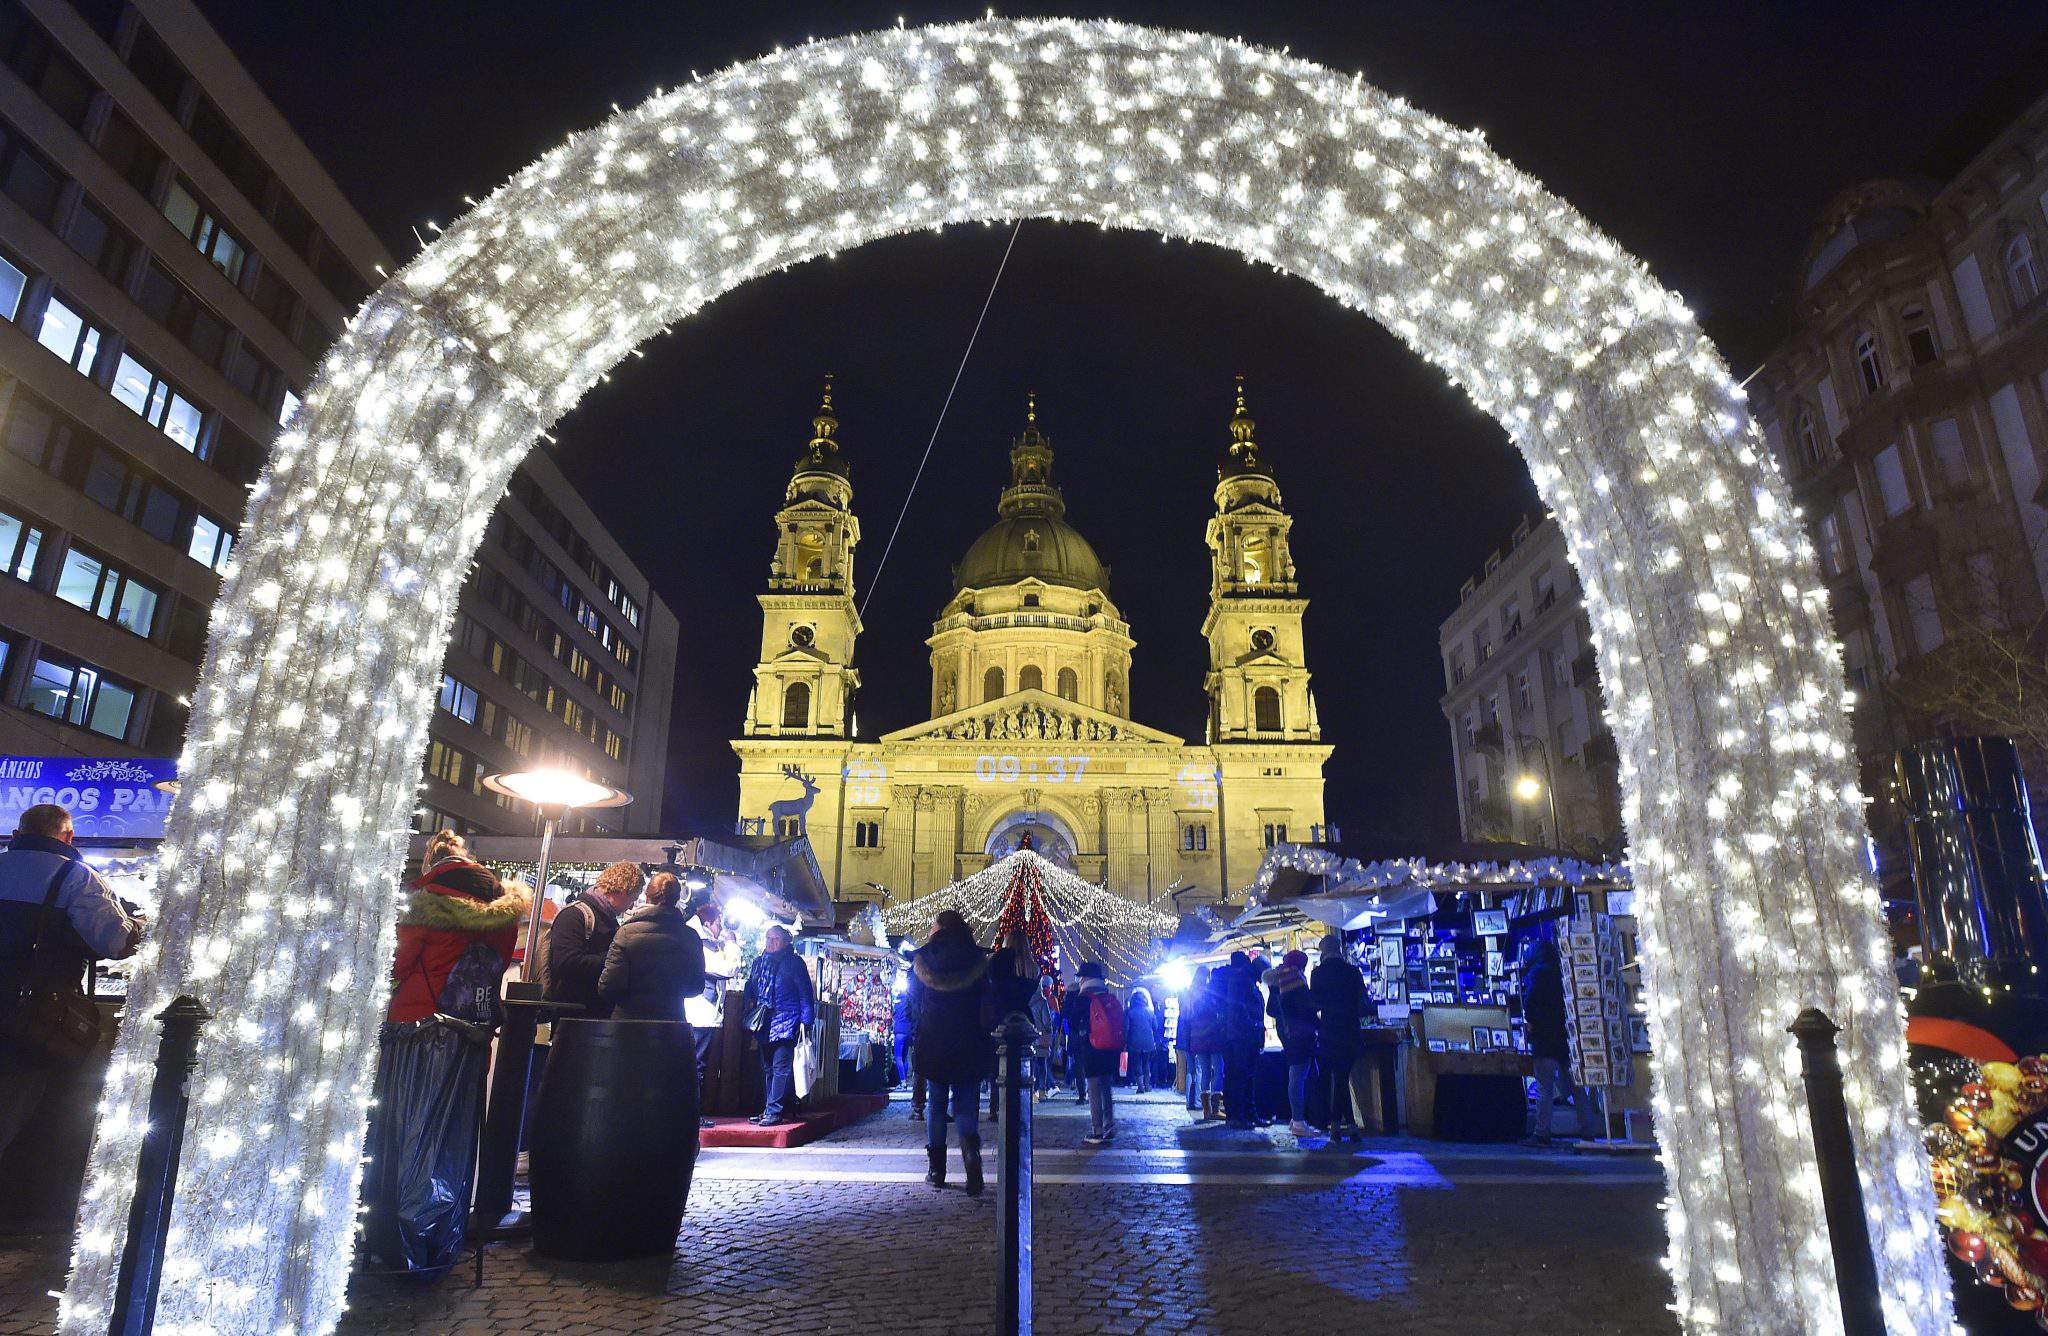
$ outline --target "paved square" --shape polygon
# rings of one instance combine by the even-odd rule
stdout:
[[[1177,1099],[1120,1100],[1121,1129],[1112,1147],[1085,1149],[1086,1115],[1070,1098],[1039,1105],[1035,1235],[1037,1328],[1047,1336],[1150,1332],[1255,1333],[1361,1330],[1405,1336],[1477,1336],[1482,1333],[1655,1333],[1676,1331],[1662,1269],[1661,1176],[1655,1162],[1391,1139],[1333,1150],[1277,1132],[1191,1126]],[[957,1150],[945,1193],[923,1184],[922,1134],[900,1101],[884,1113],[798,1151],[706,1151],[674,1258],[609,1265],[550,1263],[517,1244],[491,1248],[481,1290],[463,1268],[434,1284],[358,1276],[343,1333],[556,1333],[965,1332],[992,1324],[994,1126],[983,1124],[990,1192],[977,1202],[960,1192]],[[0,1336],[51,1331],[66,1244],[53,1239],[0,1244]]]

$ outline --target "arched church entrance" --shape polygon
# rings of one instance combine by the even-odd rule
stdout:
[[[1059,815],[1037,807],[1027,807],[1010,812],[997,819],[984,845],[984,850],[991,861],[998,860],[1022,847],[1028,847],[1069,871],[1075,871],[1076,855],[1079,845],[1071,828]]]
[[[368,301],[331,353],[252,493],[243,541],[216,608],[162,861],[160,917],[129,994],[137,1017],[189,992],[210,1009],[158,1320],[182,1330],[326,1332],[343,1303],[382,975],[392,950],[397,873],[459,584],[516,463],[550,425],[635,347],[752,277],[879,238],[959,222],[1049,217],[1153,231],[1224,247],[1308,281],[1379,322],[1458,384],[1521,450],[1581,572],[1618,745],[1642,918],[1676,1312],[1692,1331],[1795,1332],[1839,1325],[1819,1183],[1786,1026],[1802,1006],[1819,1005],[1841,1022],[1849,1105],[1891,1331],[1945,1333],[1950,1323],[1928,1174],[1908,1108],[1902,1025],[1873,884],[1859,863],[1862,824],[1838,659],[1814,554],[1733,379],[1684,304],[1611,239],[1486,144],[1353,77],[1225,38],[1104,23],[993,20],[806,44],[658,95],[550,151],[459,220]],[[147,1104],[151,1026],[125,1027],[109,1075],[63,1320],[70,1333],[106,1328]]]

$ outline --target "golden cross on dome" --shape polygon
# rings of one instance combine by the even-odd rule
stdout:
[[[1035,424],[1036,414],[1036,399],[1035,390],[1027,391],[1027,424]]]

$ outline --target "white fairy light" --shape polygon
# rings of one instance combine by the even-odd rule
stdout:
[[[1626,252],[1484,143],[1354,78],[1232,40],[1109,23],[990,21],[807,44],[664,92],[555,148],[457,221],[364,305],[329,355],[258,484],[212,625],[161,868],[155,942],[137,966],[83,1202],[61,1327],[69,1334],[106,1329],[157,1037],[148,1019],[183,991],[211,1007],[200,1072],[234,1094],[192,1110],[157,1321],[162,1332],[329,1332],[344,1304],[360,1164],[332,1148],[361,1143],[383,989],[333,981],[383,979],[393,946],[401,864],[441,659],[460,586],[491,510],[532,442],[635,347],[751,278],[883,237],[954,223],[1048,216],[1208,242],[1309,281],[1393,331],[1503,425],[1524,455],[1580,571],[1615,736],[1639,898],[1676,1312],[1693,1332],[1787,1333],[1839,1329],[1840,1315],[1787,1023],[1810,1004],[1842,1023],[1847,1092],[1890,1331],[1945,1334],[1951,1326],[1928,1173],[1907,1109],[1901,1015],[1867,871],[1838,652],[1820,597],[1813,554],[1731,376],[1687,309]]]

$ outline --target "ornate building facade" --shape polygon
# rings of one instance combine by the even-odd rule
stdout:
[[[1034,395],[1010,452],[1011,478],[994,521],[953,570],[954,593],[932,624],[929,718],[872,739],[854,736],[851,703],[858,686],[854,553],[860,537],[850,472],[828,390],[786,491],[763,609],[763,638],[738,753],[741,829],[807,837],[839,899],[921,896],[984,867],[1028,834],[1039,851],[1139,902],[1178,892],[1184,906],[1242,891],[1273,843],[1323,838],[1323,767],[1332,750],[1321,741],[1301,625],[1306,608],[1289,550],[1290,519],[1239,387],[1206,534],[1211,555],[1206,737],[1195,743],[1136,721],[1130,693],[1133,631],[1110,593],[1110,570],[1071,522],[1053,475],[1053,443],[1040,427]]]

